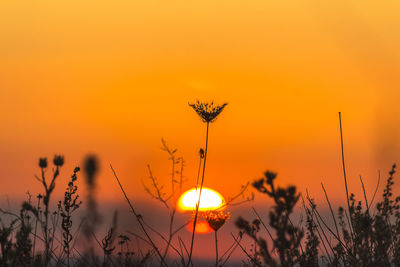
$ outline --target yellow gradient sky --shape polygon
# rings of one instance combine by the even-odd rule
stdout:
[[[102,200],[123,200],[107,165],[112,162],[132,198],[146,198],[141,181],[147,178],[146,165],[151,164],[159,180],[168,184],[168,162],[160,147],[162,137],[187,160],[186,176],[193,184],[197,168],[197,151],[203,145],[204,125],[186,103],[197,99],[229,103],[222,116],[211,126],[209,160],[205,184],[227,197],[237,192],[241,185],[258,177],[267,169],[278,171],[280,184],[297,184],[302,191],[307,187],[312,195],[321,196],[320,182],[324,182],[333,200],[344,198],[337,111],[343,111],[345,144],[351,191],[359,192],[359,174],[363,175],[369,193],[373,192],[379,168],[386,175],[392,163],[398,161],[400,149],[399,113],[400,1],[303,0],[279,1],[174,1],[91,0],[27,1],[1,0],[0,8],[0,198],[22,198],[28,189],[33,193],[39,192],[41,186],[32,176],[38,172],[37,157],[62,153],[66,158],[58,188],[59,195],[73,169],[87,153],[96,153],[102,162],[98,193]]]

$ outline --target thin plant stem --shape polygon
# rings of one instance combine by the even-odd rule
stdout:
[[[341,116],[341,112],[339,112],[339,121],[340,129],[341,147],[342,164],[343,170],[344,180],[345,184],[346,196],[347,204],[350,216],[350,221],[351,227],[352,229],[352,211],[351,213],[349,198],[347,181],[345,165],[344,153],[343,136],[342,125]]]
[[[360,180],[362,187],[362,188],[364,195],[365,203],[366,207],[366,211],[368,218],[370,218],[369,207],[366,193],[365,188],[361,175],[360,176]],[[372,255],[372,240],[371,243],[367,240],[368,248],[370,255]]]
[[[347,252],[349,249],[347,247],[338,237],[326,223],[322,218],[322,217],[316,208],[311,210],[317,215],[316,218],[320,218],[319,219],[325,227],[332,235],[343,247]],[[306,197],[306,198],[310,204],[311,205],[313,205],[313,203],[309,196],[308,197],[308,193]]]
[[[325,244],[325,242],[321,235],[319,230],[318,227],[316,229],[318,236],[321,241],[323,247],[325,251],[326,255],[328,258],[329,263],[331,264],[332,262],[329,255],[330,255]],[[322,232],[323,232],[323,230],[320,225],[318,221],[318,219],[315,220],[318,222],[318,226],[320,227]]]
[[[369,215],[369,207],[367,198],[365,189],[363,181],[361,175],[360,176],[360,180],[362,187],[362,191],[363,189],[364,196],[366,207],[367,214]]]
[[[256,211],[254,207],[252,207],[253,212],[254,212],[260,221],[264,228],[267,232],[272,242],[273,241],[275,240],[273,238],[272,235],[262,219],[261,218],[257,211]]]
[[[239,242],[231,232],[231,235],[236,243],[241,249],[249,259],[254,265],[255,266],[262,266],[257,262],[256,258],[253,258],[252,256],[248,254],[247,250],[240,244],[240,239]]]
[[[202,177],[200,186],[199,195],[198,202],[197,200],[195,215],[193,223],[193,229],[191,241],[190,250],[187,266],[191,263],[192,254],[193,252],[193,248],[195,236],[196,225],[198,217],[198,212],[200,204],[201,197],[203,185],[204,183],[205,171],[207,156],[208,146],[209,126],[209,122],[207,122],[206,133],[206,140],[203,165]]]
[[[180,179],[179,183],[180,189],[180,195],[182,192],[183,176],[184,162],[185,164],[184,158],[182,157],[179,159],[181,160],[180,164],[181,162],[180,175]]]
[[[40,201],[41,197],[38,197],[37,209],[38,213],[37,212],[37,217],[35,217],[36,221],[35,222],[35,226],[34,237],[33,244],[32,257],[34,260],[35,256],[36,242],[37,229],[38,223],[39,218],[38,220],[39,213]]]
[[[321,230],[322,234],[324,237],[332,253],[334,254],[334,251],[327,237],[325,232],[322,227],[318,219],[318,217],[317,216],[315,221],[316,221],[318,225]],[[322,237],[319,230],[318,231],[318,226],[316,229],[320,240],[321,240],[325,251],[327,256],[330,263],[331,265],[332,263],[332,261],[330,257],[330,253],[328,251],[323,238]],[[313,209],[312,205],[311,208],[312,209]],[[311,215],[312,216],[313,216],[312,212]],[[313,221],[313,218],[312,219]]]
[[[333,219],[337,234],[338,239],[340,239],[340,235],[336,219],[330,202],[326,191],[324,187],[323,183],[321,183],[322,188],[324,192],[325,197],[327,202]]]
[[[219,266],[224,266],[227,262],[237,247],[239,245],[235,242],[232,243],[232,244],[227,250],[221,257],[221,262],[222,260],[225,256],[226,255],[227,255],[225,259],[221,265]],[[242,241],[241,240],[240,233],[238,235],[238,240],[239,238],[238,242]]]
[[[197,176],[195,187],[197,192],[197,189],[199,181],[201,169],[202,158],[200,154],[200,157]]]
[[[45,203],[45,212],[44,210],[45,221],[43,226],[44,230],[45,250],[45,266],[47,266],[49,259],[49,253],[48,234],[48,219],[49,207],[50,197],[48,194],[48,190],[46,186],[45,188],[45,199],[47,196],[47,203]],[[42,177],[43,181],[45,181],[44,172],[43,168],[41,169],[42,173]]]
[[[371,207],[374,200],[379,187],[380,181],[380,170],[378,170],[378,179],[374,194],[373,195],[373,196],[370,203],[369,208]]]
[[[178,239],[180,243],[180,247],[181,245],[185,250],[186,253],[189,257],[189,251],[187,249],[185,244],[180,236],[178,236]],[[190,265],[193,267],[193,263],[191,262],[190,261]],[[183,262],[184,264],[184,260],[183,258]]]
[[[350,232],[352,237],[353,237],[354,229],[353,231],[352,225],[350,219],[350,217],[349,217],[347,212],[345,210],[345,216],[349,225]]]
[[[219,231],[214,231],[215,233],[215,241],[216,255],[216,259],[215,266],[218,267],[218,263],[219,259],[218,254],[218,243],[217,232]]]
[[[175,187],[175,177],[174,179],[175,175],[175,157],[174,155],[172,156],[171,157],[172,164],[171,179],[172,193],[170,194],[174,195],[175,189],[174,191]]]
[[[167,256],[169,248],[170,247],[173,236],[173,223],[176,210],[177,209],[173,209],[172,213],[170,215],[169,233],[169,237],[168,240],[167,245],[164,252],[163,256],[164,260],[166,256]]]
[[[289,222],[291,225],[292,226],[294,227],[294,225],[291,219],[289,218],[291,217],[287,217]],[[300,246],[301,251],[304,255],[304,251],[301,243],[299,244]],[[300,239],[297,232],[294,232],[294,236],[295,235],[297,239]],[[299,225],[301,224],[300,222]]]
[[[50,237],[51,239],[51,243],[50,250],[53,250],[54,244],[54,239],[56,238],[54,238],[57,226],[59,222],[60,212],[60,208],[57,213],[58,214],[54,214],[52,220],[53,226],[52,237]]]
[[[118,177],[111,164],[110,163],[110,167],[120,187],[122,192],[126,199],[131,209],[135,216],[135,217],[147,238],[158,255],[161,261],[161,266],[164,265],[168,266],[167,265],[164,260],[160,252],[155,244],[146,230],[142,221],[143,220],[141,216],[137,213],[126,194],[118,178]]]
[[[43,184],[45,188],[45,194],[44,198],[46,199],[45,203],[45,213],[44,211],[45,220],[43,228],[44,233],[45,245],[45,266],[48,266],[50,259],[50,242],[49,238],[48,219],[50,202],[50,198],[52,191],[54,188],[54,184],[55,180],[59,174],[59,168],[57,165],[55,172],[54,172],[52,180],[49,186],[48,187],[45,181],[45,177],[44,168],[41,168],[43,183]]]

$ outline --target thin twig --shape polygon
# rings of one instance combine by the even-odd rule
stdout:
[[[377,185],[375,189],[375,191],[371,200],[371,202],[369,208],[371,207],[376,195],[376,193],[377,193],[380,182],[380,170],[378,170],[378,180]]]
[[[363,189],[364,196],[366,207],[367,214],[369,214],[369,207],[367,198],[365,189],[363,181],[361,175],[360,176],[360,180],[362,187],[362,191]]]
[[[140,214],[138,214],[131,203],[122,186],[122,185],[119,180],[118,177],[111,164],[110,163],[110,167],[120,187],[122,192],[126,199],[131,209],[135,216],[135,217],[147,238],[150,243],[155,250],[161,261],[161,265],[167,265],[164,260],[156,245],[154,243],[144,226],[143,221],[143,220]]]
[[[257,260],[250,256],[243,246],[240,243],[231,232],[231,235],[235,241],[241,249],[250,260],[250,261],[254,263],[254,265],[260,266],[260,265],[257,261]]]
[[[330,202],[326,191],[324,187],[323,183],[321,183],[322,188],[324,192],[325,197],[329,207],[334,223],[337,233],[338,240],[339,238],[340,240],[340,235],[336,219]]]
[[[272,235],[267,227],[263,221],[258,213],[255,209],[256,208],[252,207],[253,212],[254,212],[260,221],[264,228],[267,232],[271,240],[274,241],[273,237],[272,236]]]
[[[220,266],[224,266],[231,256],[238,246],[237,242],[234,241],[232,244],[221,257],[221,261],[224,258],[227,253],[229,253],[223,262]],[[242,237],[242,236],[241,232],[239,232],[237,237],[240,244]]]
[[[350,215],[350,223],[352,227],[352,211],[351,213],[349,198],[347,181],[346,174],[345,164],[344,153],[343,136],[342,129],[341,112],[339,112],[339,117],[340,131],[341,147],[342,163],[344,179],[345,184],[346,196],[347,204]]]

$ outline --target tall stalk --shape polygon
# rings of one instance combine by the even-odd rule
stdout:
[[[350,223],[351,229],[353,228],[352,221],[352,212],[350,208],[349,196],[348,191],[347,179],[346,174],[345,163],[344,154],[343,135],[342,131],[341,112],[339,112],[339,123],[340,129],[341,147],[342,164],[343,170],[344,180],[345,184],[346,196],[347,203],[350,219]]]
[[[200,204],[200,202],[205,175],[205,171],[207,156],[208,146],[209,126],[209,122],[207,122],[206,125],[206,135],[205,148],[203,166],[202,175],[199,192],[199,196],[196,205],[195,215],[193,223],[193,230],[192,235],[190,248],[189,257],[187,265],[188,267],[191,262],[192,255],[195,236],[195,234],[196,226],[198,218],[198,212]]]
[[[206,163],[208,148],[209,128],[209,124],[215,121],[218,116],[223,110],[227,104],[227,103],[220,105],[214,105],[214,102],[208,103],[202,103],[198,101],[193,104],[189,104],[190,107],[192,107],[206,125],[206,141],[204,155],[203,167],[202,176],[199,193],[199,196],[196,204],[195,215],[193,223],[193,229],[190,248],[189,256],[187,265],[188,267],[191,263],[195,234],[197,219],[198,221],[198,214],[203,185],[204,183],[205,171]],[[197,191],[197,183],[196,185],[196,193]]]

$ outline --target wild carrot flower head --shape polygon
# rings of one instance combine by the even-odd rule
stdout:
[[[205,213],[204,217],[208,223],[211,228],[215,231],[218,231],[230,217],[230,215],[229,213],[225,213],[222,211],[217,211],[213,210],[206,213]]]
[[[214,105],[214,103],[213,102],[209,103],[202,103],[197,100],[197,102],[192,104],[189,103],[189,106],[193,108],[198,115],[199,115],[203,122],[210,123],[214,122],[219,114],[220,114],[228,103],[225,103],[221,105]]]

